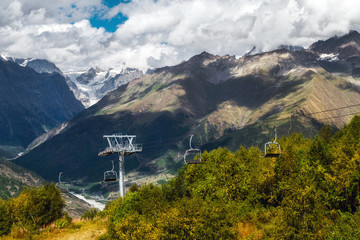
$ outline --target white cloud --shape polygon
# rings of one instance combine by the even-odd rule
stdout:
[[[11,56],[45,58],[56,63],[64,71],[88,68],[92,66],[99,66],[103,68],[125,66],[136,67],[144,69],[176,64],[203,51],[221,55],[241,55],[254,46],[263,51],[271,50],[282,44],[290,44],[307,46],[317,40],[347,33],[351,29],[360,31],[360,14],[358,14],[356,0],[339,1],[331,0],[157,0],[134,0],[127,4],[120,4],[111,9],[103,5],[101,0],[65,0],[59,1],[29,0],[1,0],[0,5],[0,53]],[[118,27],[116,33],[109,33],[102,29],[93,28],[87,19],[99,12],[102,17],[110,19],[121,12],[128,17],[128,21]]]

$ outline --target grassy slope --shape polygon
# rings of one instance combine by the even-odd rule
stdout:
[[[75,219],[72,226],[67,227],[63,229],[58,229],[54,227],[44,229],[42,233],[31,238],[35,240],[39,239],[44,240],[74,240],[72,239],[81,240],[86,240],[97,239],[98,237],[106,232],[106,226],[107,224],[105,220],[99,219],[101,220],[85,221],[80,221],[79,219]],[[6,240],[17,239],[21,238],[21,236],[14,236],[8,235],[10,236],[5,236],[0,239]]]

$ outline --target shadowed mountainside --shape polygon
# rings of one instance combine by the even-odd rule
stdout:
[[[66,83],[64,77],[57,73],[50,74],[46,73],[41,74],[28,67],[22,67],[15,63],[10,61],[0,61],[0,137],[0,146],[7,146],[8,150],[12,146],[15,150],[18,148],[26,148],[33,140],[58,124],[68,120],[84,109],[83,105],[76,99]],[[11,157],[11,153],[6,154],[6,152],[1,156]]]

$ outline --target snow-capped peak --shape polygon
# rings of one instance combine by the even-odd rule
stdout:
[[[93,67],[86,71],[69,72],[65,73],[67,77],[68,84],[74,93],[77,98],[81,101],[85,107],[89,107],[97,102],[108,92],[114,90],[118,87],[129,82],[130,81],[143,75],[142,71],[135,69],[127,68],[119,69],[115,69],[111,68],[108,70],[103,70],[98,67]]]

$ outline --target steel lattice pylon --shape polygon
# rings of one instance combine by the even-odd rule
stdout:
[[[130,135],[115,134],[111,135],[104,135],[103,137],[107,139],[109,146],[98,154],[100,156],[106,156],[110,155],[114,153],[118,153],[119,155],[119,192],[121,197],[123,197],[125,193],[124,182],[124,176],[125,172],[124,163],[124,156],[127,156],[142,151],[142,145],[140,144],[134,144],[133,141],[135,139],[136,135]]]

